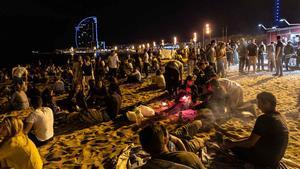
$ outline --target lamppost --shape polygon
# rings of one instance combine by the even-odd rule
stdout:
[[[280,19],[280,22],[284,22],[289,26],[300,26],[300,23],[294,24],[289,23],[286,19]]]
[[[178,44],[177,43],[177,37],[175,35],[174,40],[174,45]]]
[[[194,32],[193,37],[193,42],[196,43],[197,43],[197,34],[198,33]]]
[[[211,42],[211,31],[210,24],[205,24],[205,27],[203,29],[203,46],[205,42],[205,33],[207,36],[208,34]]]

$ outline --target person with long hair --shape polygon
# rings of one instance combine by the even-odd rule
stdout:
[[[16,117],[6,117],[0,124],[0,137],[4,138],[0,144],[0,168],[4,168],[25,169],[42,169],[43,165],[42,160],[39,154],[38,150],[35,145],[23,132],[23,124],[22,120]]]

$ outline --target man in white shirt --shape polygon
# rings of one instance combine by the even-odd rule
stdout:
[[[53,129],[54,119],[53,112],[50,108],[46,107],[42,107],[42,98],[39,96],[35,96],[37,97],[33,97],[31,101],[32,105],[35,110],[35,111],[30,114],[26,119],[26,125],[24,129],[24,133],[27,134],[30,139],[35,143],[37,147],[41,146],[45,144],[53,138],[54,134],[54,127]],[[32,131],[32,132],[29,131],[33,130]]]
[[[116,77],[117,73],[117,71],[119,64],[120,61],[119,60],[117,53],[114,51],[108,58],[109,74],[110,76],[115,77]]]

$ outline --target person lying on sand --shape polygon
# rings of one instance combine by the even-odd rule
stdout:
[[[151,160],[147,161],[147,163],[141,168],[144,169],[164,168],[168,168],[172,167],[174,168],[191,169],[203,169],[205,168],[202,163],[200,158],[195,154],[190,152],[182,151],[180,151],[170,152],[167,146],[168,140],[165,136],[164,133],[163,128],[158,124],[154,124],[147,126],[144,128],[139,132],[139,136],[140,142],[144,151],[145,151],[151,155]]]
[[[162,128],[164,132],[164,137],[166,137],[169,142],[168,143],[168,147],[169,151],[173,152],[176,151],[186,151],[196,153],[196,154],[200,152],[204,145],[204,141],[200,138],[194,137],[200,130],[202,128],[202,124],[201,120],[196,120],[183,126],[177,129],[173,132],[170,134],[168,130],[163,126],[162,127]]]
[[[251,134],[247,139],[239,141],[224,140],[224,147],[232,150],[237,157],[247,162],[259,167],[263,167],[278,168],[280,161],[284,155],[288,144],[289,133],[288,129],[287,124],[284,118],[276,109],[276,100],[275,96],[271,93],[267,92],[263,92],[257,95],[257,103],[259,108],[264,114],[260,116],[256,120],[254,128]]]
[[[4,138],[0,144],[0,168],[4,168],[27,169],[43,169],[43,163],[37,148],[34,144],[23,132],[23,124],[22,120],[15,117],[6,117],[0,124],[0,137]]]

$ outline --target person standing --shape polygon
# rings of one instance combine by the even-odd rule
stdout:
[[[144,51],[143,62],[143,67],[146,78],[148,77],[148,73],[150,65],[149,60],[149,55],[147,50]]]
[[[278,76],[283,76],[283,67],[282,63],[283,51],[284,46],[281,40],[281,36],[277,36],[276,54],[275,56],[276,64],[276,74],[273,75]]]
[[[214,40],[212,40],[209,46],[207,54],[207,59],[209,63],[209,65],[211,65],[214,69],[216,73],[216,51],[215,49],[216,45],[216,41]]]
[[[251,65],[253,66],[253,73],[257,72],[256,71],[257,56],[258,54],[258,48],[255,42],[255,39],[253,39],[247,47],[248,53],[249,64],[248,67],[248,73],[249,73]]]
[[[224,42],[220,42],[217,47],[216,52],[217,68],[217,74],[221,77],[225,77],[225,71],[226,49],[226,44]]]
[[[296,63],[296,67],[298,67],[299,69],[300,61],[300,42],[298,42],[297,54]]]
[[[109,73],[110,77],[116,77],[117,75],[117,70],[119,66],[120,60],[119,62],[118,53],[117,55],[116,51],[113,51],[109,57],[108,58]]]
[[[286,68],[287,72],[288,71],[288,67],[289,61],[291,57],[291,56],[295,54],[294,47],[293,47],[291,42],[290,43],[290,40],[284,48],[284,60]]]
[[[261,70],[264,71],[264,55],[266,51],[266,47],[263,41],[262,41],[259,47],[258,54],[258,64],[257,68],[259,72]]]
[[[197,53],[196,48],[192,48],[190,51],[190,52],[188,56],[188,75],[191,75],[193,70],[194,70],[194,68],[196,63]]]
[[[78,56],[72,66],[73,78],[73,86],[74,88],[76,84],[81,83],[82,83],[83,75],[82,67],[83,61],[81,56],[79,56],[79,58]]]
[[[244,69],[246,65],[247,51],[247,44],[244,38],[243,39],[242,37],[241,42],[238,48],[239,54],[239,72],[244,72]]]
[[[272,72],[273,70],[274,67],[275,69],[275,47],[274,42],[270,42],[272,43],[267,46],[267,50],[268,66],[268,70]]]

